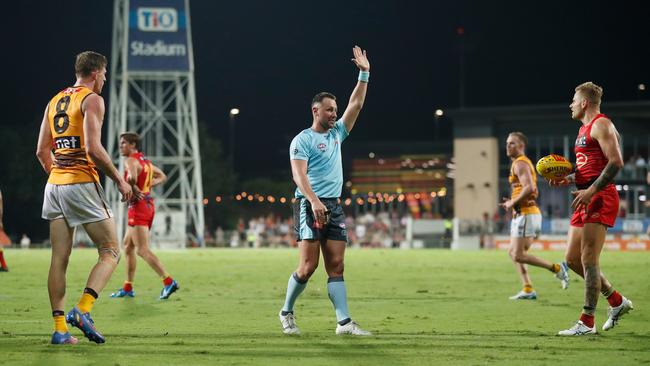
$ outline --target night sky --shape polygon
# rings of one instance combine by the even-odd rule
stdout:
[[[608,101],[648,98],[637,90],[638,83],[650,83],[648,11],[624,2],[542,2],[332,1],[328,2],[296,1],[190,1],[199,120],[228,147],[228,112],[233,106],[242,109],[237,119],[236,166],[244,179],[288,169],[288,144],[292,137],[311,123],[309,103],[314,94],[325,89],[338,95],[341,114],[356,80],[357,71],[350,59],[353,44],[367,49],[371,67],[371,81],[365,106],[348,143],[395,140],[426,140],[433,135],[433,111],[437,108],[457,108],[459,101],[459,46],[462,37],[466,50],[466,107],[476,106],[569,103],[575,85],[590,79],[605,87],[604,112]],[[37,131],[45,104],[57,91],[74,82],[73,66],[75,53],[90,49],[106,54],[110,61],[113,1],[66,1],[60,2],[16,2],[4,21],[5,45],[3,83],[3,127],[33,125],[33,134],[16,143],[36,145]],[[255,164],[261,155],[273,158],[271,164]],[[461,38],[457,32],[461,26],[465,32]],[[108,84],[103,95],[108,99]]]

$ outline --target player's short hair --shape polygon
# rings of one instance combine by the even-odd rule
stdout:
[[[82,77],[86,77],[90,76],[93,71],[98,71],[107,66],[107,60],[105,56],[96,52],[92,51],[85,51],[76,55],[75,68],[75,73]]]
[[[516,131],[508,134],[517,137],[526,147],[528,144],[528,139],[522,132]]]
[[[599,86],[594,83],[589,81],[581,84],[576,87],[574,91],[578,92],[590,102],[588,103],[598,106],[601,104],[601,100],[603,93],[603,88]]]
[[[141,142],[140,136],[136,132],[128,131],[122,134],[121,133],[120,138],[124,138],[128,143],[135,144],[136,148],[136,149],[140,150],[140,140]]]
[[[329,98],[335,100],[336,100],[336,96],[331,93],[327,92],[320,92],[314,96],[311,103],[312,108],[315,104],[320,103],[324,100],[322,99]]]

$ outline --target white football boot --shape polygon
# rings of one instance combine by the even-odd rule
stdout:
[[[533,291],[529,293],[522,290],[521,291],[514,295],[508,298],[511,300],[536,300],[537,296],[535,291]]]
[[[359,325],[355,321],[351,321],[344,325],[337,324],[335,335],[342,335],[346,334],[358,336],[371,336],[372,334],[371,332],[361,329]]]
[[[596,327],[591,328],[585,325],[580,319],[574,326],[566,330],[561,330],[563,331],[558,332],[558,335],[565,336],[579,336],[584,335],[597,334]]]
[[[629,300],[623,296],[622,298],[622,302],[619,306],[615,307],[608,307],[608,319],[604,324],[602,328],[604,331],[608,331],[610,329],[614,328],[617,324],[620,317],[627,313],[631,310],[633,310],[633,303]]]
[[[563,289],[568,289],[569,285],[569,270],[568,266],[565,261],[560,264],[560,271],[555,274],[556,278],[561,281],[562,290]]]
[[[295,319],[294,313],[289,313],[286,315],[282,315],[282,312],[279,312],[279,317],[281,324],[283,333],[289,335],[299,335],[301,334],[300,330],[297,326]]]

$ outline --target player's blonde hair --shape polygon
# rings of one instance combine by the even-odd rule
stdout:
[[[581,84],[576,87],[575,91],[580,93],[589,103],[595,106],[599,106],[601,104],[601,100],[603,93],[603,88],[590,81]]]
[[[528,145],[528,139],[523,133],[518,131],[515,131],[508,134],[517,138],[526,146]]]

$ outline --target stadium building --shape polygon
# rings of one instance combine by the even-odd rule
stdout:
[[[467,108],[445,111],[443,135],[436,133],[429,142],[380,142],[351,144],[346,155],[346,164],[349,168],[344,191],[344,202],[353,217],[383,213],[407,218],[404,239],[407,247],[450,247],[452,242],[445,239],[444,219],[455,217],[456,239],[468,236],[470,241],[460,240],[459,246],[476,247],[483,241],[483,235],[492,234],[493,238],[487,245],[506,245],[510,215],[497,207],[501,197],[510,195],[508,176],[511,163],[504,151],[505,141],[511,131],[522,131],[530,140],[525,152],[533,162],[551,153],[562,155],[575,162],[573,147],[579,124],[571,119],[567,104],[522,106]],[[610,233],[618,238],[637,240],[646,230],[650,221],[646,204],[650,150],[650,103],[645,101],[606,103],[604,110],[614,122],[620,134],[625,166],[616,180],[621,201],[619,219]],[[542,233],[553,242],[561,244],[568,229],[568,218],[571,213],[570,188],[551,189],[541,178],[537,183],[540,194],[538,203],[544,217]],[[546,240],[542,243],[548,247],[550,242]],[[436,124],[442,119],[437,116]]]

